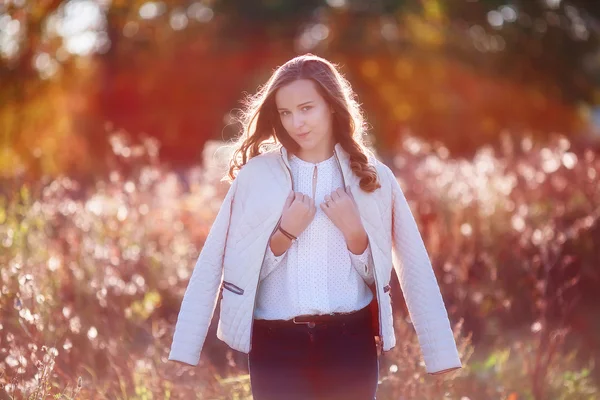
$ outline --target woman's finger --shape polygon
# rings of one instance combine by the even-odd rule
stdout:
[[[320,208],[327,214],[329,210],[329,209],[326,203],[324,202],[320,204]]]
[[[284,208],[289,208],[293,201],[295,197],[295,193],[292,191],[291,191],[287,198],[285,202]]]
[[[354,197],[351,191],[349,186],[346,186],[346,191],[345,191],[346,193],[352,200],[354,203]]]

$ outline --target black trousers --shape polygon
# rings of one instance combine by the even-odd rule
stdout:
[[[371,321],[370,306],[363,309],[349,316],[345,315],[336,316],[336,321],[316,324],[313,328],[306,324],[295,324],[291,321],[279,321],[255,320],[253,326],[252,345],[249,355],[249,366],[251,387],[254,400],[375,400],[379,374],[379,361]]]

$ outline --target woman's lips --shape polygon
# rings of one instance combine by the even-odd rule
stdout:
[[[298,136],[299,138],[303,138],[307,137],[310,133],[311,132],[306,132],[308,133],[300,134]]]

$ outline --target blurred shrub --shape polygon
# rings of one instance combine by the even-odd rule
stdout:
[[[113,156],[107,161],[108,173],[88,188],[66,177],[29,186],[14,182],[0,199],[0,291],[0,344],[0,382],[10,399],[64,392],[66,397],[139,399],[162,398],[250,398],[250,391],[244,355],[232,351],[210,331],[200,364],[196,369],[166,362],[180,302],[201,246],[228,186],[220,181],[226,155],[212,157],[218,143],[205,147],[205,165],[182,171],[173,170],[158,160],[158,144],[150,139],[134,145],[123,133],[111,137]],[[393,290],[398,345],[382,358],[380,399],[498,398],[517,399],[590,399],[598,395],[597,371],[590,359],[598,349],[593,347],[581,352],[581,338],[572,326],[592,329],[591,320],[597,315],[598,235],[600,161],[592,151],[573,151],[561,136],[550,147],[540,148],[526,138],[517,143],[506,138],[504,151],[498,156],[485,147],[471,160],[450,160],[444,148],[406,138],[393,161],[429,250],[455,330],[465,368],[441,379],[425,375],[418,345],[398,289]]]

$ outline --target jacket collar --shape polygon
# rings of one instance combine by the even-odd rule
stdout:
[[[334,145],[334,154],[339,165],[341,170],[344,183],[346,185],[353,183],[356,177],[355,176],[350,168],[349,155],[342,147],[339,142]],[[287,168],[291,170],[289,159],[290,156],[288,151],[284,145],[280,146],[280,151],[281,157],[283,161]]]

